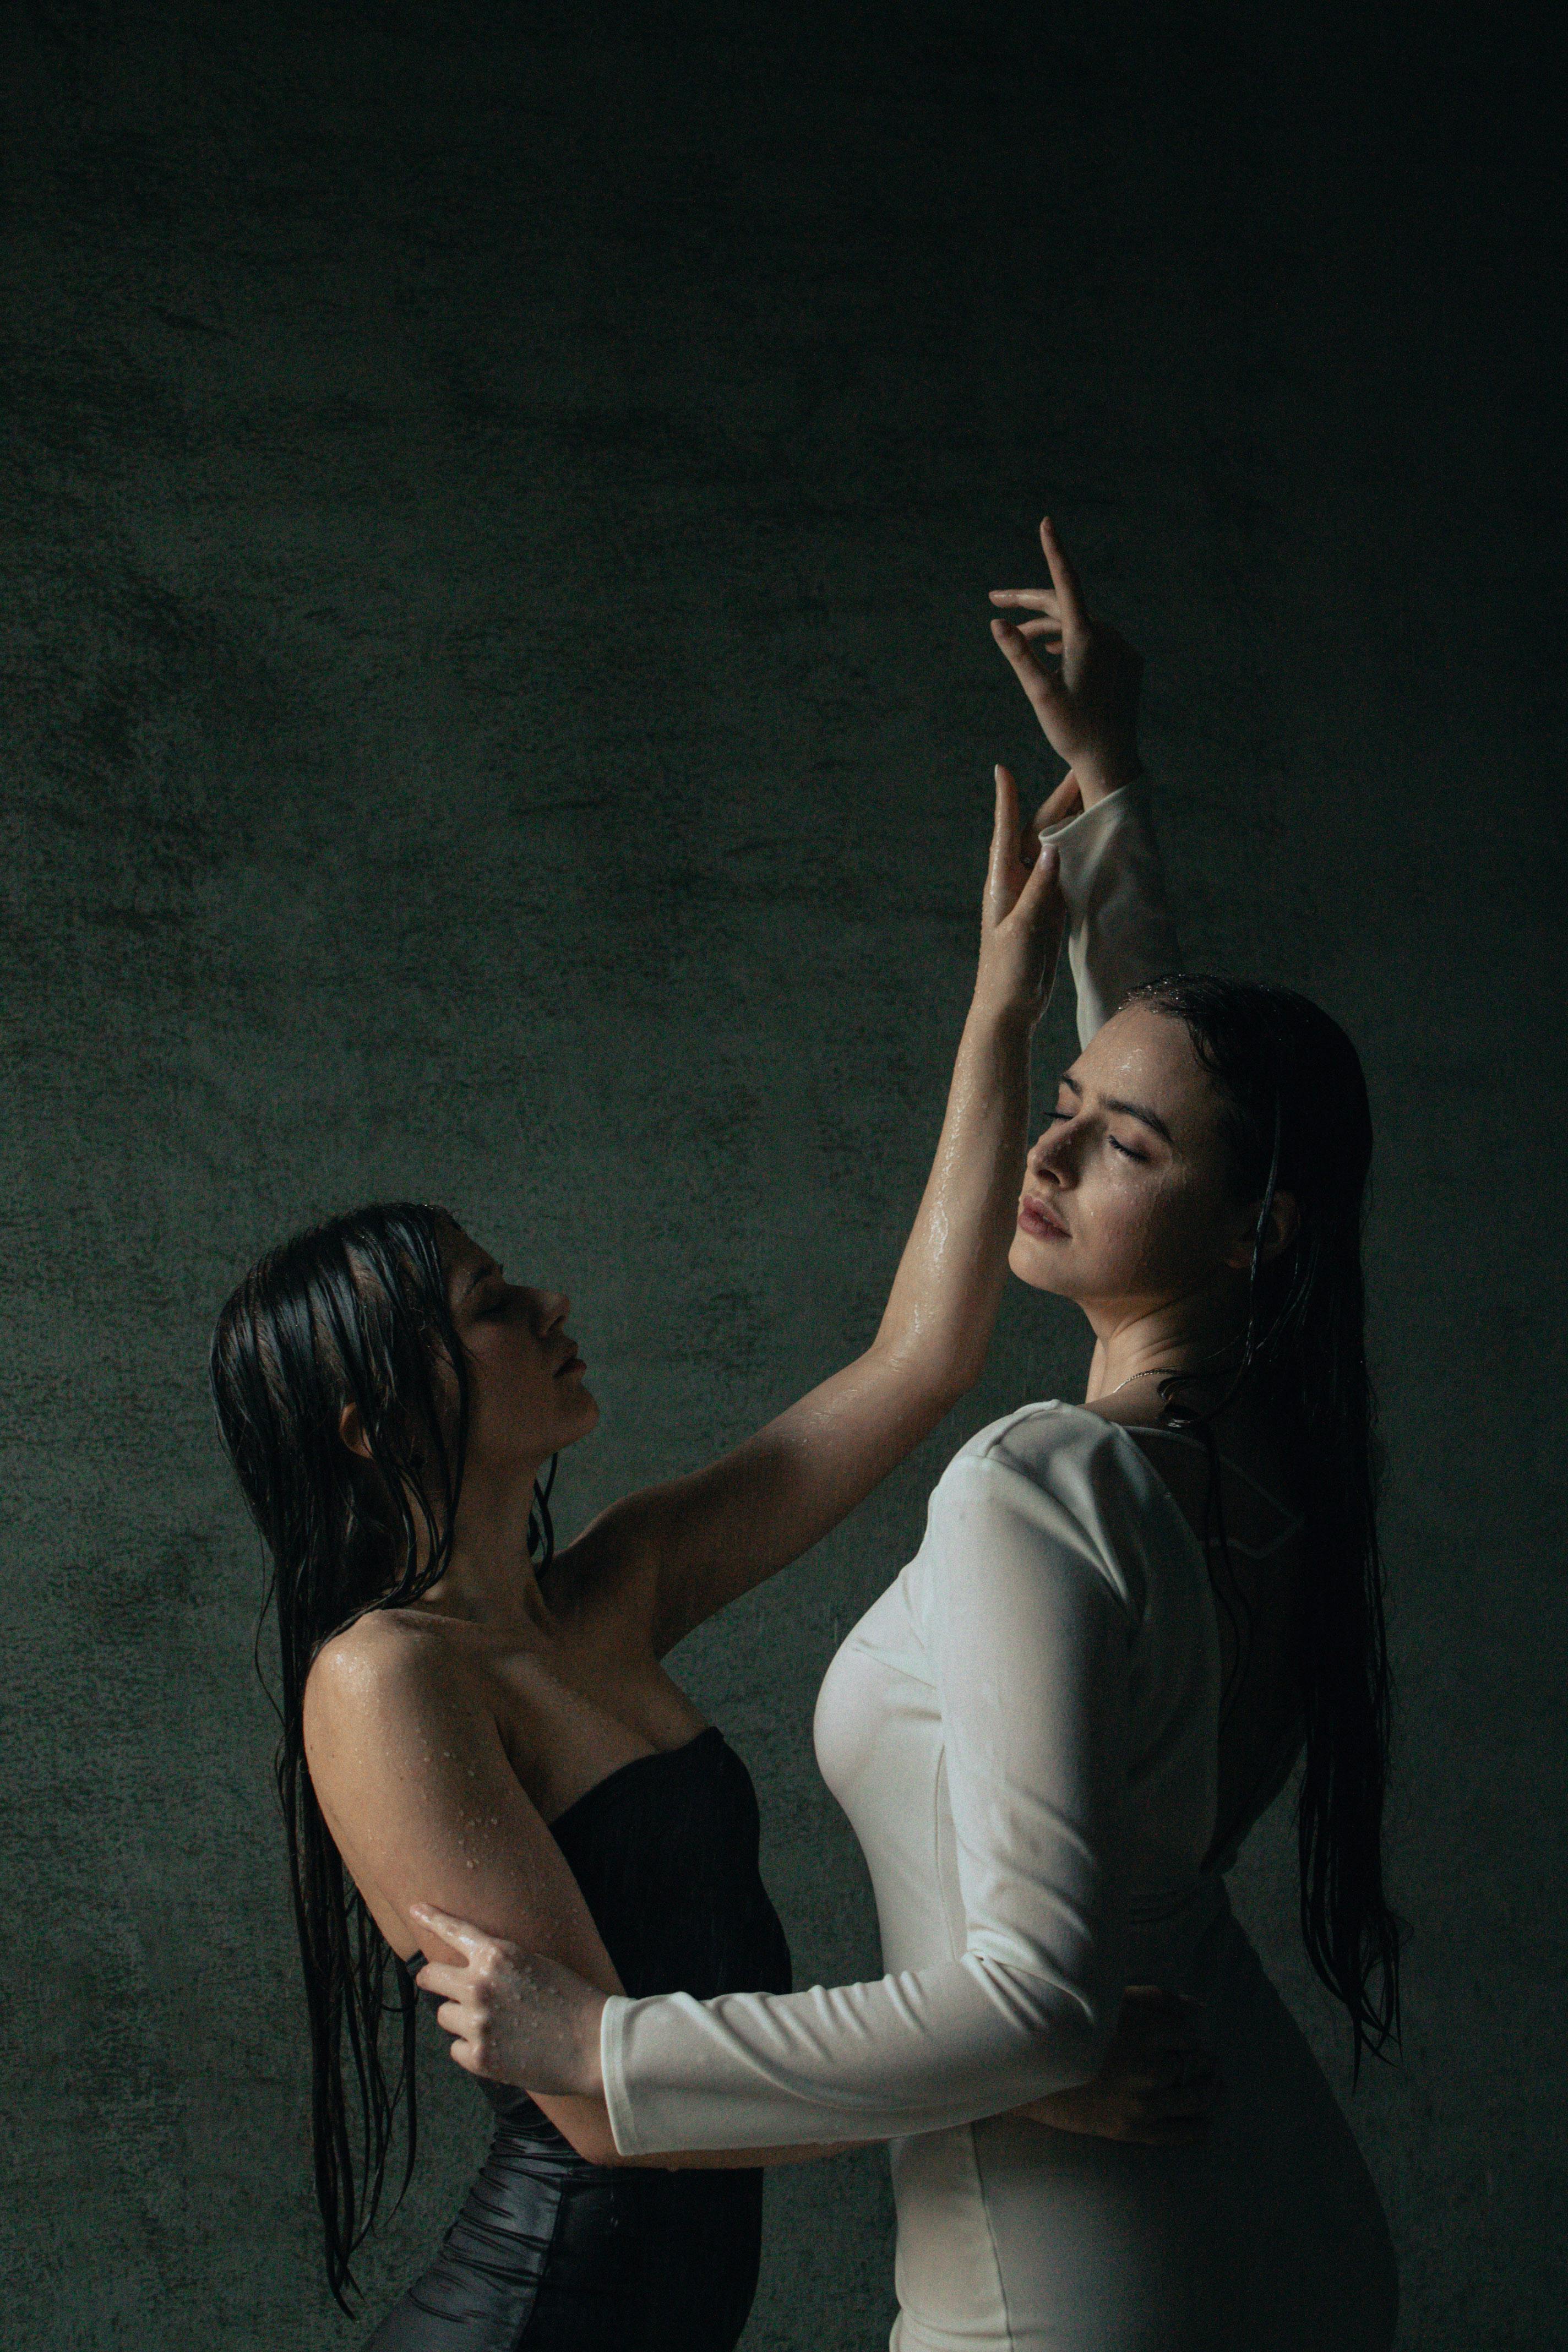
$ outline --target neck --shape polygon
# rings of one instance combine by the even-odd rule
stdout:
[[[446,1571],[423,1598],[435,1609],[483,1624],[515,1625],[523,1621],[535,1629],[547,1629],[554,1622],[528,1550],[528,1529],[539,1464],[490,1474],[470,1462],[465,1468],[453,1544]]]
[[[1194,1296],[1152,1301],[1095,1302],[1085,1307],[1096,1339],[1085,1401],[1094,1402],[1141,1379],[1175,1371],[1228,1377],[1237,1358],[1240,1333],[1234,1302],[1205,1291]]]

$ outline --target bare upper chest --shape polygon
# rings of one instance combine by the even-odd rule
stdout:
[[[500,1634],[481,1644],[476,1658],[505,1753],[523,1789],[547,1823],[576,1801],[607,1774],[650,1752],[679,1747],[705,1728],[705,1718],[649,1652],[591,1620],[548,1634]]]

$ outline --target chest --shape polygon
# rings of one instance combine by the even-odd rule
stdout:
[[[872,1878],[882,1934],[884,1965],[897,1968],[947,1955],[949,1917],[962,1918],[946,1781],[944,1728],[939,1696],[908,1586],[908,1571],[866,1613],[835,1654],[820,1688],[813,1738],[822,1776],[856,1832]]]
[[[497,1649],[487,1662],[497,1724],[510,1766],[545,1822],[553,1821],[609,1774],[641,1757],[679,1748],[704,1729],[704,1719],[689,1699],[652,1658],[624,1655],[616,1646],[590,1639],[569,1638],[552,1643]]]

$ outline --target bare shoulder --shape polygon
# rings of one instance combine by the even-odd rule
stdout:
[[[348,1732],[354,1725],[429,1716],[475,1694],[482,1670],[481,1644],[473,1638],[473,1628],[416,1610],[375,1609],[366,1612],[324,1643],[309,1669],[304,1694],[303,1717],[307,1747],[322,1736]]]

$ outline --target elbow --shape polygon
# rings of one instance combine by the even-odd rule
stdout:
[[[584,2101],[582,2111],[569,2115],[558,2114],[554,2118],[558,2128],[576,2154],[586,2162],[599,2168],[624,2168],[635,2160],[624,2156],[616,2147],[607,2111],[601,2104],[596,2113],[589,2103]]]
[[[1017,1969],[998,1969],[994,1964],[987,1970],[994,1994],[1010,2015],[1017,2071],[1029,2081],[1028,2096],[1045,2095],[1092,2081],[1101,2071],[1115,2034],[1121,2004],[1121,1989]]]

